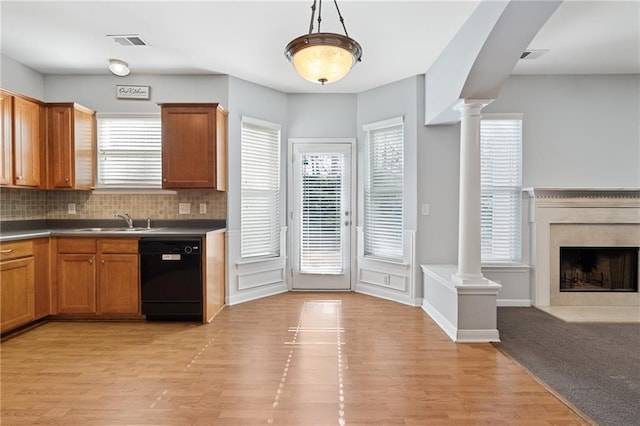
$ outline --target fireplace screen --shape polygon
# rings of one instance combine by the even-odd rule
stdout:
[[[638,292],[638,247],[560,247],[560,291],[611,292]]]

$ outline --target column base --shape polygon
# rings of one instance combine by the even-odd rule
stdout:
[[[422,265],[423,277],[423,309],[443,330],[453,341],[462,343],[477,342],[499,342],[499,333],[497,329],[497,294],[502,286],[485,278],[477,279],[472,284],[468,280],[463,284],[455,282],[454,277],[457,277],[455,265]]]
[[[451,280],[456,286],[475,285],[487,285],[490,281],[481,274],[461,274],[457,272],[451,276]]]

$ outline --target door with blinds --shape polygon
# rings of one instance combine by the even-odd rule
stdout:
[[[291,176],[292,190],[290,215],[292,242],[291,246],[292,280],[292,290],[349,290],[351,286],[351,273],[352,203],[352,170],[351,143],[293,143],[292,150],[293,154]]]

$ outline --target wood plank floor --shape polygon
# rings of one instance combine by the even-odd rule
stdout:
[[[289,293],[224,309],[211,324],[144,322],[51,322],[1,344],[1,419],[3,425],[45,424],[54,425],[318,425],[541,424],[572,425],[586,423],[491,344],[453,344],[422,310],[354,293]]]

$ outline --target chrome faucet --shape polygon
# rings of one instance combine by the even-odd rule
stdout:
[[[123,219],[127,224],[129,228],[133,228],[133,220],[129,214],[125,212],[124,214],[115,214],[114,217],[119,217]]]

